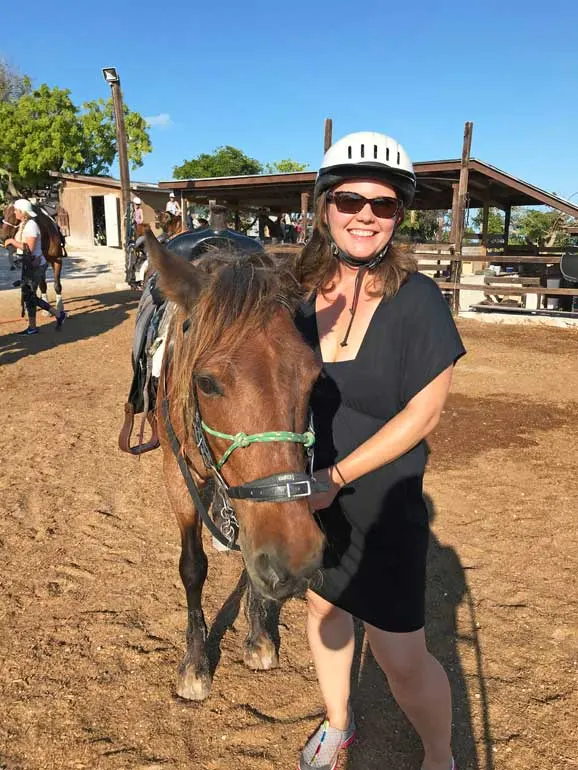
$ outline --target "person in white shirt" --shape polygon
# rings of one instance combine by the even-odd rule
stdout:
[[[175,197],[175,195],[172,191],[169,195],[169,200],[166,205],[166,211],[170,213],[174,216],[181,216],[181,210],[180,206]]]
[[[25,199],[19,199],[13,204],[15,216],[19,220],[20,224],[14,238],[10,238],[5,241],[5,246],[13,246],[22,257],[22,302],[26,309],[28,317],[28,327],[19,334],[30,335],[39,333],[36,323],[36,308],[40,307],[56,318],[56,328],[60,329],[66,316],[63,310],[56,310],[47,302],[37,296],[38,287],[45,277],[47,267],[47,263],[42,251],[41,231],[35,220],[37,215],[30,201]]]

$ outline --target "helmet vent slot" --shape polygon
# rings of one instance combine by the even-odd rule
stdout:
[[[378,157],[378,146],[376,145],[374,145],[374,159],[377,159]]]
[[[364,144],[361,144],[360,149],[360,154],[361,158],[364,158]]]
[[[350,144],[348,147],[348,159],[351,159],[352,157],[352,148]]]
[[[400,161],[401,161],[400,157],[400,153],[398,150],[397,157],[397,164],[400,165]]]
[[[386,160],[388,163],[389,159],[390,153],[389,147],[386,147]]]

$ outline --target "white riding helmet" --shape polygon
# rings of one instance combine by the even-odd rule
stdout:
[[[315,182],[314,198],[344,181],[352,179],[376,179],[391,185],[398,193],[406,208],[410,206],[414,199],[416,188],[416,179],[411,160],[402,146],[394,139],[378,132],[356,132],[347,135],[333,144],[325,154]]]
[[[141,205],[142,203],[141,199],[138,197],[134,197],[133,200],[133,204],[137,205]]]
[[[26,199],[18,199],[13,203],[13,208],[34,218],[38,215],[35,212],[30,201]]]
[[[175,198],[175,194],[174,192],[170,192],[169,194],[169,198]]]

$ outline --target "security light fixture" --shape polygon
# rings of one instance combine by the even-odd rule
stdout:
[[[116,68],[112,67],[108,67],[106,68],[102,68],[103,76],[106,82],[110,84],[119,83],[120,79],[118,74]]]

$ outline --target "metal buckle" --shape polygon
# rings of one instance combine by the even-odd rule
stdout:
[[[286,487],[288,499],[294,499],[311,496],[312,495],[311,482],[308,480],[301,481],[296,481],[287,483]],[[303,492],[292,492],[292,488],[298,487],[300,485],[304,485],[307,491]]]

